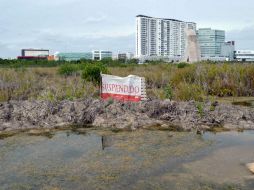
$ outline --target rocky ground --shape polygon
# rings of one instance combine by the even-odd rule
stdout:
[[[63,101],[55,103],[44,101],[13,101],[0,103],[0,131],[6,131],[43,128],[53,128],[64,127],[70,125],[93,126],[105,128],[128,129],[134,130],[139,128],[160,127],[163,129],[169,129],[173,128],[178,129],[189,130],[194,129],[201,130],[205,129],[209,130],[215,127],[223,127],[227,129],[254,129],[254,109],[240,106],[235,106],[228,104],[220,104],[216,102],[212,103],[208,102],[203,104],[199,104],[193,101],[187,102],[176,102],[167,100],[163,101],[156,100],[140,103],[127,103],[110,101],[104,101],[96,99],[87,99],[75,101]]]

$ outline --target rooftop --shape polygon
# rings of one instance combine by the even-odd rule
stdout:
[[[50,51],[47,49],[37,49],[32,48],[28,49],[22,49],[22,51]]]
[[[180,20],[174,19],[164,18],[160,18],[152,17],[144,15],[137,15],[136,17],[150,18],[157,19],[168,20],[172,21],[185,22]],[[190,23],[196,23],[194,22],[187,22]]]

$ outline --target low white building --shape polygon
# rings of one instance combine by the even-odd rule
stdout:
[[[247,61],[245,62],[252,61],[250,62],[254,61],[254,51],[252,50],[237,50],[235,53],[235,59],[238,61],[242,61],[244,62]]]
[[[113,53],[110,51],[99,50],[96,50],[92,51],[92,56],[93,54],[92,59],[95,60],[99,60],[108,59],[106,58],[112,59],[113,57]]]
[[[212,56],[214,57],[210,56],[208,57],[201,57],[201,61],[212,61],[216,62],[225,61],[230,61],[228,57],[222,56]]]
[[[130,52],[127,52],[126,55],[127,59],[129,59],[129,60],[134,58],[134,53]]]
[[[130,52],[125,52],[127,53],[118,53],[117,55],[117,59],[119,60],[123,59],[121,60],[130,60],[134,58],[134,54]]]

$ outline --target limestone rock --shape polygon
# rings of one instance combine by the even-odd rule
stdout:
[[[216,109],[212,111],[210,109],[212,103],[205,102],[203,106],[203,111],[202,115],[198,112],[195,101],[183,102],[176,102],[168,100],[163,101],[155,100],[139,103],[130,103],[114,101],[110,102],[89,98],[85,99],[72,101],[66,100],[54,103],[46,101],[15,101],[5,102],[0,104],[0,130],[13,130],[22,129],[45,128],[64,127],[70,125],[85,125],[110,128],[129,129],[133,130],[146,127],[158,125],[179,126],[185,130],[197,129],[201,127],[202,129],[209,128],[216,126],[223,126],[228,129],[254,129],[254,109],[237,106],[222,104],[216,104]]]

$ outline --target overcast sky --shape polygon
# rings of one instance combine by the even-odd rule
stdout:
[[[135,16],[139,14],[143,14],[156,17],[172,18],[187,21],[197,22],[198,28],[205,27],[226,30],[226,36],[227,40],[235,40],[237,45],[237,49],[254,49],[254,0],[243,0],[239,1],[233,0],[128,0],[124,1],[118,0],[17,0],[0,0],[0,57],[15,57],[20,54],[20,49],[25,48],[43,48],[50,49],[52,54],[56,51],[66,52],[83,51],[90,51],[94,49],[104,49],[111,50],[115,52],[122,51],[135,51]]]

